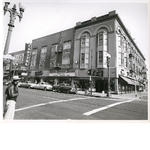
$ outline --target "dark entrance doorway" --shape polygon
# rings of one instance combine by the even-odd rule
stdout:
[[[96,80],[96,92],[100,92],[105,91],[106,93],[107,89],[107,80]]]

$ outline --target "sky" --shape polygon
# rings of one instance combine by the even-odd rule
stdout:
[[[145,1],[132,1],[132,2],[128,0],[125,2],[122,1],[118,2],[111,1],[109,2],[106,0],[104,4],[102,1],[86,1],[86,2],[82,0],[78,1],[64,1],[57,0],[53,1],[27,1],[23,1],[25,8],[21,22],[19,22],[18,16],[15,21],[15,26],[13,29],[9,49],[9,53],[17,51],[24,50],[25,48],[25,43],[30,43],[34,39],[61,31],[72,28],[76,25],[76,22],[88,20],[95,16],[98,17],[107,14],[111,11],[116,10],[121,19],[128,30],[130,31],[132,38],[134,38],[137,45],[143,54],[146,59],[147,64],[148,63],[149,53],[149,44],[148,16],[148,3]],[[5,45],[7,33],[8,32],[9,12],[2,16],[3,22],[3,50]],[[20,1],[10,2],[9,8],[12,8],[15,3],[19,13],[18,5]],[[4,6],[4,2],[3,4],[2,8]]]

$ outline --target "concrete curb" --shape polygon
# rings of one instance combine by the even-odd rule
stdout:
[[[93,97],[105,98],[114,99],[132,99],[132,100],[136,99],[134,100],[141,99],[143,98],[136,96],[138,97],[133,97],[133,94],[132,97],[128,97],[128,94],[126,98],[126,96],[118,95],[113,95],[113,94],[109,97],[108,97],[105,95],[100,94],[102,95],[95,95],[95,93],[91,94],[93,95],[88,94],[84,94],[86,93],[82,91],[83,92],[77,92],[78,95],[81,95]]]

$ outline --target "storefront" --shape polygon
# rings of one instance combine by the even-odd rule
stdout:
[[[123,76],[119,76],[118,82],[119,82],[118,86],[119,88],[119,92],[122,93],[128,93],[135,92],[135,90],[139,91],[139,82],[127,77]]]

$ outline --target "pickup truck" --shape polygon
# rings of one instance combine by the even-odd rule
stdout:
[[[53,90],[54,91],[67,93],[70,94],[68,93],[72,93],[76,94],[77,93],[77,89],[75,87],[69,86],[66,84],[63,83],[58,85],[53,85],[52,91]]]

